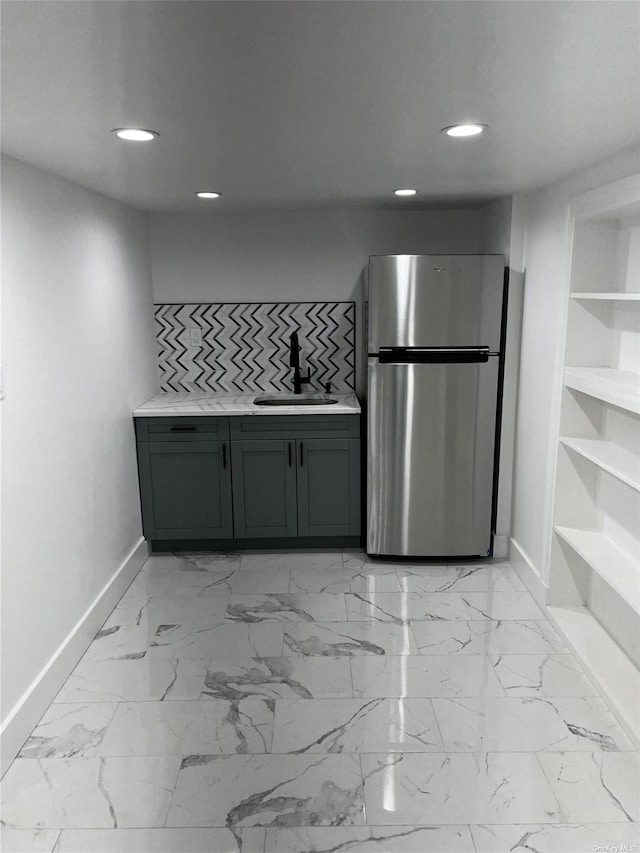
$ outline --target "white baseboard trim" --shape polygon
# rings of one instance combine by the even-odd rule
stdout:
[[[129,554],[102,589],[70,632],[6,717],[0,728],[1,756],[1,775],[4,774],[29,735],[84,653],[113,608],[117,603],[149,556],[149,545],[141,537]]]
[[[509,561],[528,590],[541,608],[547,605],[547,599],[548,587],[541,578],[536,568],[522,547],[513,538],[509,538],[508,549],[508,557]]]
[[[508,536],[499,534],[495,534],[493,540],[492,555],[494,559],[506,559],[508,556]]]

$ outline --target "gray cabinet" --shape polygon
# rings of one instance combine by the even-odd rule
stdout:
[[[260,538],[297,536],[296,479],[294,456],[294,442],[278,440],[243,440],[232,442],[234,534],[239,538]]]
[[[360,443],[358,439],[306,439],[297,441],[297,479],[298,535],[303,536],[339,536],[358,535],[360,531]]]
[[[236,536],[240,538],[262,538],[266,536],[293,536],[309,538],[360,536],[360,462],[359,417],[346,415],[298,416],[273,416],[230,418],[233,465],[234,518]]]
[[[236,538],[351,536],[360,535],[360,451],[358,439],[312,439],[287,440],[240,440],[232,442],[234,527]]]
[[[231,477],[228,461],[228,446],[221,442],[150,442],[139,451],[139,462],[145,537],[152,539],[179,539],[224,538],[233,536]]]
[[[229,540],[228,544],[262,540],[328,540],[360,536],[360,445],[358,416],[302,416],[220,417],[136,419],[143,525],[147,540]]]
[[[229,538],[233,537],[233,525],[230,452],[226,419],[207,418],[181,419],[158,418],[136,420],[137,446],[144,534],[147,539],[158,540]]]

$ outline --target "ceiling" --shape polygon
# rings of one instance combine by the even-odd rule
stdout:
[[[7,153],[141,209],[152,211],[217,211],[321,207],[406,208],[479,202],[534,189],[640,143],[640,2],[502,2],[303,0],[145,0],[2,0],[2,145]],[[480,121],[490,126],[484,137],[454,141],[439,132],[442,127],[460,121]],[[125,125],[156,129],[161,137],[150,144],[120,142],[109,130]],[[420,195],[407,202],[391,196],[393,188],[416,187]],[[195,199],[195,190],[218,190],[224,196],[212,203]]]

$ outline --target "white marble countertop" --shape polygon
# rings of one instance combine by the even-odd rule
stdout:
[[[169,392],[156,395],[133,411],[133,417],[145,417],[211,415],[225,416],[304,415],[359,414],[361,410],[356,394],[332,394],[328,396],[338,400],[336,404],[318,405],[264,406],[255,404],[256,397],[265,396],[281,396],[277,394],[256,393],[235,395],[194,392]],[[301,394],[301,398],[323,396],[316,392],[315,394]]]

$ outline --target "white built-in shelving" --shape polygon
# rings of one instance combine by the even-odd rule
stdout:
[[[569,388],[582,392],[603,401],[635,413],[640,413],[640,374],[629,371],[606,367],[569,367],[565,368],[565,385]]]
[[[582,659],[595,681],[624,707],[623,715],[640,738],[640,291],[640,175],[577,197],[570,206],[573,230],[562,398],[556,469],[548,601],[549,616]]]
[[[630,554],[623,550],[604,534],[600,532],[560,526],[556,526],[555,531],[605,582],[611,586],[636,613],[640,614],[640,577],[638,557]]]
[[[640,493],[640,456],[628,451],[612,442],[599,439],[585,439],[563,437],[559,438],[562,444],[579,454],[600,468],[628,485],[636,491]]]
[[[571,298],[577,300],[590,300],[613,301],[640,301],[640,292],[608,292],[571,292]]]

